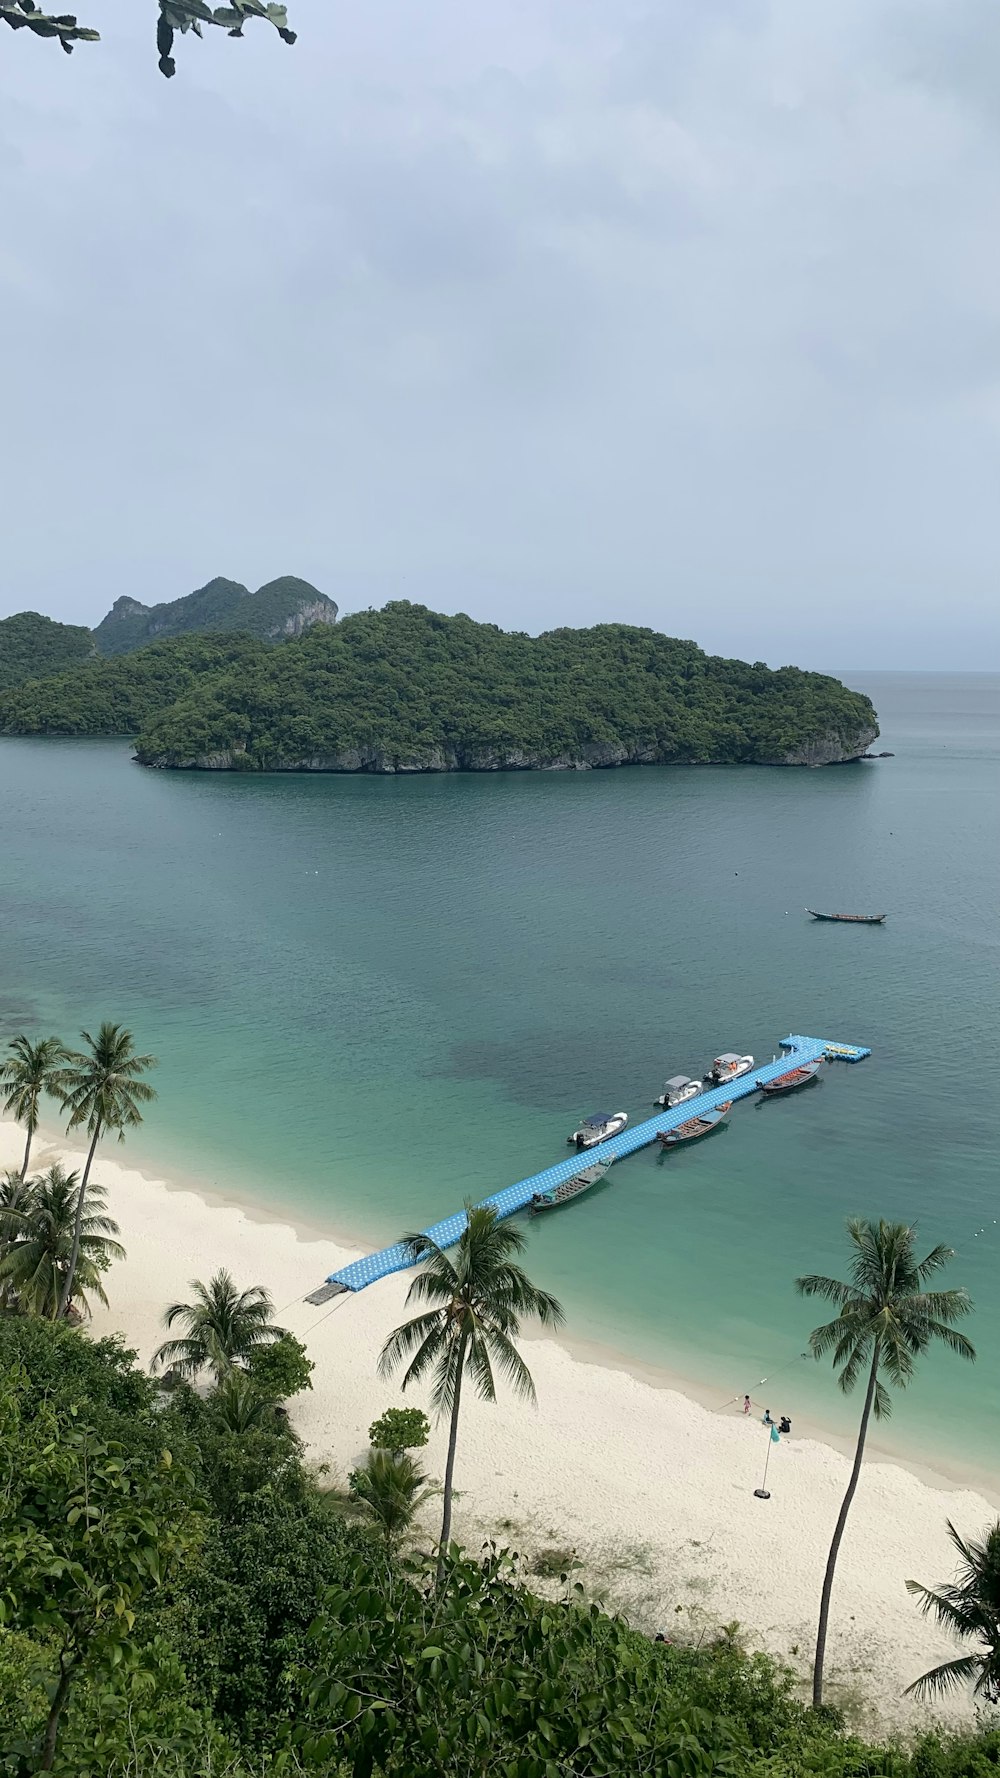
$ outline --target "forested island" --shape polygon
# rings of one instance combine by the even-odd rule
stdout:
[[[142,764],[179,769],[364,772],[376,773],[581,768],[644,763],[821,765],[858,758],[879,734],[871,700],[826,675],[708,656],[696,644],[630,625],[606,624],[587,629],[560,628],[536,637],[401,601],[312,627],[277,646],[238,632],[178,637],[24,684],[0,697],[0,732],[11,734],[126,735],[137,737],[136,757]]]

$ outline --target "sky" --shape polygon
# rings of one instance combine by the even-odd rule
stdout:
[[[995,0],[427,0],[289,0],[294,48],[259,23],[240,41],[179,39],[174,81],[156,71],[153,0],[77,0],[78,15],[104,37],[69,56],[26,32],[0,31],[0,615],[25,608],[93,624],[122,593],[153,604],[224,574],[254,587],[283,572],[305,576],[348,610],[403,597],[521,629],[626,620],[694,639],[712,652],[810,667],[1000,669],[1000,9]]]

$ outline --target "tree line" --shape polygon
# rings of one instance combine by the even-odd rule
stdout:
[[[342,1490],[308,1469],[285,1403],[312,1383],[305,1347],[277,1323],[268,1291],[219,1271],[164,1311],[164,1338],[144,1373],[120,1340],[92,1341],[66,1315],[97,1288],[113,1235],[100,1186],[61,1180],[63,1247],[41,1266],[24,1254],[39,1243],[39,1208],[7,1199],[0,1227],[0,1771],[124,1774],[317,1773],[332,1778],[506,1772],[517,1778],[610,1774],[771,1778],[817,1770],[847,1778],[970,1778],[1000,1761],[1000,1732],[924,1740],[915,1752],[860,1744],[824,1701],[825,1648],[837,1556],[858,1481],[871,1417],[884,1418],[926,1352],[939,1343],[969,1362],[976,1354],[959,1327],[973,1307],[965,1290],[933,1288],[953,1254],[941,1245],[921,1257],[909,1225],[851,1220],[847,1279],[804,1275],[797,1289],[834,1307],[809,1340],[816,1359],[831,1358],[843,1392],[865,1389],[854,1460],[824,1576],[813,1668],[813,1709],[798,1704],[780,1664],[744,1653],[732,1634],[697,1649],[647,1639],[593,1605],[565,1576],[562,1600],[535,1598],[509,1551],[467,1556],[452,1538],[452,1507],[462,1419],[471,1397],[493,1402],[500,1381],[532,1400],[535,1387],[517,1345],[526,1319],[557,1327],[561,1306],[523,1270],[524,1235],[490,1208],[468,1205],[462,1239],[446,1253],[425,1235],[405,1236],[416,1269],[408,1300],[416,1312],[386,1337],[378,1370],[429,1390],[429,1407],[449,1422],[445,1477],[439,1486],[420,1466],[430,1427],[421,1409],[391,1408],[370,1427],[371,1450]],[[120,1026],[106,1025],[76,1053],[52,1039],[14,1038],[2,1068],[6,1103],[25,1127],[24,1163],[7,1188],[28,1188],[41,1094],[52,1091],[91,1140],[138,1122],[151,1059]],[[996,1702],[1000,1680],[1000,1523],[975,1541],[953,1536],[961,1564],[954,1580],[936,1588],[909,1581],[921,1604],[965,1641],[961,1654],[913,1683],[928,1695],[971,1683],[983,1703]],[[414,1548],[423,1510],[440,1495],[441,1526],[430,1549]],[[59,1168],[33,1183],[51,1221]],[[68,1286],[78,1203],[85,1201],[72,1286]]]
[[[535,637],[397,600],[379,611],[359,612],[271,648],[244,637],[192,636],[150,645],[122,659],[91,662],[64,674],[23,684],[0,697],[0,732],[138,735],[138,757],[145,762],[174,764],[225,755],[236,769],[265,769],[317,761],[347,769],[466,769],[590,762],[781,763],[817,743],[832,742],[847,755],[859,751],[878,728],[871,700],[825,675],[707,656],[697,645],[639,627],[615,624],[560,629]]]

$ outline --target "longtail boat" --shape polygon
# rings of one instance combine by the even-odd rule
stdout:
[[[610,1169],[611,1162],[598,1163],[591,1165],[567,1180],[545,1191],[534,1194],[528,1207],[531,1216],[563,1205],[587,1191],[604,1177]]]
[[[807,908],[804,910],[817,920],[830,922],[872,924],[882,924],[886,919],[886,914],[870,915],[831,913],[824,913]]]
[[[768,1096],[777,1096],[794,1091],[816,1080],[821,1064],[818,1060],[794,1068],[773,1080],[759,1083],[764,1094]]]
[[[704,1137],[723,1125],[732,1106],[732,1101],[720,1105],[717,1109],[689,1119],[672,1130],[659,1132],[658,1139],[661,1145],[666,1149]]]

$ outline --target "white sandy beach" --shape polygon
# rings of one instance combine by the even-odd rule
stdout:
[[[583,1565],[578,1576],[641,1627],[686,1639],[737,1619],[750,1645],[766,1647],[806,1674],[828,1542],[850,1467],[844,1454],[817,1440],[793,1438],[773,1449],[767,1503],[754,1498],[766,1449],[762,1425],[733,1410],[718,1412],[624,1370],[582,1361],[551,1339],[530,1339],[524,1349],[539,1394],[537,1411],[504,1399],[493,1407],[470,1399],[461,1423],[455,1533],[474,1548],[486,1533],[530,1556],[547,1547],[575,1548]],[[95,1166],[129,1257],[105,1279],[111,1308],[94,1310],[93,1332],[120,1330],[145,1364],[160,1339],[163,1305],[186,1297],[188,1281],[227,1266],[241,1287],[259,1281],[270,1289],[280,1323],[303,1339],[316,1366],[312,1391],[292,1403],[293,1419],[311,1458],[344,1477],[367,1446],[367,1426],[384,1407],[401,1401],[397,1386],[380,1383],[374,1369],[382,1339],[403,1317],[408,1280],[402,1275],[318,1309],[301,1298],[352,1254],[315,1235],[145,1176],[128,1166],[128,1150],[108,1143]],[[901,1698],[905,1685],[955,1649],[920,1613],[904,1586],[908,1576],[938,1583],[954,1568],[945,1519],[972,1535],[997,1516],[996,1506],[969,1488],[937,1488],[896,1463],[867,1463],[839,1560],[828,1654],[828,1695],[867,1726],[914,1728],[936,1719],[972,1718],[965,1697],[931,1709]],[[38,1139],[32,1168],[83,1161],[78,1148],[52,1135]],[[24,1139],[15,1124],[0,1123],[0,1168],[19,1164]],[[429,1471],[442,1474],[444,1437],[437,1427],[427,1453]]]

